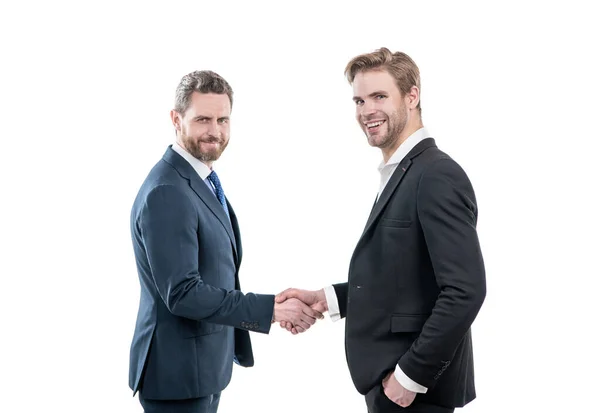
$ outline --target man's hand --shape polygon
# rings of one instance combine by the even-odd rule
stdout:
[[[291,323],[297,330],[297,332],[302,332],[306,330],[319,319],[323,318],[322,312],[321,312],[310,307],[299,299],[292,298],[282,302],[275,301],[273,317],[275,322],[286,323]]]
[[[285,290],[277,295],[275,298],[275,303],[282,303],[290,299],[297,299],[303,302],[311,308],[321,314],[328,310],[324,289],[313,291],[290,288]],[[297,334],[305,330],[301,326],[285,321],[280,321],[280,327],[285,328],[293,334]]]
[[[392,371],[383,379],[382,383],[385,395],[393,402],[404,408],[410,406],[416,397],[416,393],[408,390],[401,385],[396,379],[394,375],[394,371]]]

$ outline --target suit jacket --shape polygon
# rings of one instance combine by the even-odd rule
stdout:
[[[242,248],[237,220],[233,210],[228,203],[230,219],[211,190],[187,161],[169,147],[163,157],[153,168],[142,185],[133,205],[130,222],[133,245],[141,288],[139,310],[130,352],[130,367],[129,384],[135,395],[138,390],[147,399],[181,399],[201,397],[222,391],[230,381],[234,356],[239,364],[248,367],[254,363],[248,330],[269,333],[273,313],[274,295],[241,294],[238,273],[242,257]]]
[[[417,395],[415,401],[449,407],[460,407],[475,398],[472,346],[470,328],[484,300],[486,289],[484,265],[476,231],[477,209],[474,191],[466,174],[456,162],[437,148],[432,138],[427,138],[416,145],[400,163],[374,206],[351,260],[348,283],[334,285],[342,317],[346,317],[346,354],[351,376],[358,391],[364,395],[381,385],[381,380],[398,365],[407,376],[428,389],[427,393]]]

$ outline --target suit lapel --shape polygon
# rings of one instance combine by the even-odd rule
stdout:
[[[237,259],[237,246],[231,223],[224,209],[215,196],[205,183],[201,179],[189,163],[169,147],[163,158],[167,162],[173,166],[179,173],[183,177],[188,180],[189,184],[192,189],[200,199],[218,219],[226,231],[231,241]]]
[[[405,176],[406,172],[412,163],[411,159],[405,158],[398,166],[390,178],[381,195],[375,204],[367,221],[362,236],[366,233],[374,223],[382,212],[389,201],[396,188]]]
[[[365,228],[361,237],[362,238],[377,220],[377,218],[381,215],[389,201],[406,174],[412,164],[412,160],[426,149],[435,146],[435,142],[433,138],[427,138],[417,144],[398,165],[373,208],[365,226]]]
[[[235,241],[237,253],[237,265],[239,269],[241,263],[242,253],[241,237],[240,234],[239,225],[235,213],[228,200],[227,199],[227,203],[229,211],[231,221],[231,225],[233,230]]]

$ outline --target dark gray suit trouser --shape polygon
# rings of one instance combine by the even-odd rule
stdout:
[[[145,413],[217,413],[221,393],[217,393],[205,397],[181,400],[157,400],[145,399],[140,394],[139,399]]]

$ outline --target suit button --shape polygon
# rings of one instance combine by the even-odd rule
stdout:
[[[253,329],[258,329],[259,327],[259,325],[256,321],[253,326],[255,328]]]

